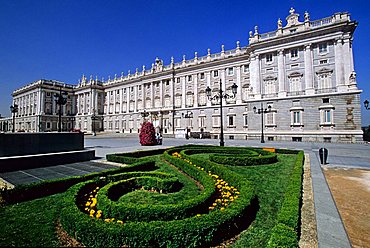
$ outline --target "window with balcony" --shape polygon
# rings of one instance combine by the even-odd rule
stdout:
[[[244,122],[243,126],[244,124],[244,127],[248,127],[248,115],[246,114],[243,115]]]
[[[228,67],[227,73],[228,71],[228,76],[230,76],[234,75],[234,69],[235,68],[231,67],[229,69]]]
[[[290,55],[291,59],[297,59],[298,57],[298,49],[291,49],[290,51]]]
[[[328,50],[327,43],[321,43],[318,45],[319,53],[320,54],[324,54],[328,52]]]
[[[267,54],[266,55],[266,63],[270,63],[273,62],[273,54],[271,53]]]

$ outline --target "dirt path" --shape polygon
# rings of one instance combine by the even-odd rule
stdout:
[[[356,248],[359,247],[370,247],[370,170],[350,169],[340,169],[324,168],[324,172],[331,191],[351,242],[352,246]]]

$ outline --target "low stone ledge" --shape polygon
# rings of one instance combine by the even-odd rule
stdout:
[[[4,157],[0,157],[0,172],[6,172],[20,170],[30,169],[50,166],[78,162],[87,161],[91,160],[95,158],[95,150],[79,150],[77,151],[60,152],[50,153],[38,154],[18,156]]]
[[[299,243],[299,247],[304,248],[318,248],[318,242],[317,227],[314,202],[314,197],[313,193],[311,173],[310,166],[310,159],[308,154],[305,154],[304,172],[303,179],[303,202],[301,210],[301,234]]]

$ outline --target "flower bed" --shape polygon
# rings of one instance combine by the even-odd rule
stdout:
[[[114,203],[109,198],[109,192],[115,186],[124,184],[132,189],[139,185],[151,184],[157,180],[149,177],[133,177],[123,180],[118,179],[111,183],[104,184],[102,180],[85,182],[74,186],[66,194],[65,201],[66,205],[61,212],[61,222],[63,226],[69,233],[77,236],[86,246],[119,246],[126,245],[134,247],[151,246],[172,246],[176,247],[199,246],[210,243],[214,239],[214,235],[230,228],[236,219],[243,215],[250,204],[254,195],[252,186],[249,182],[240,178],[236,174],[226,170],[220,175],[212,171],[210,163],[195,163],[186,155],[182,156],[174,149],[170,149],[162,154],[164,159],[195,180],[201,183],[204,189],[193,199],[175,204],[163,204],[155,206],[145,205],[133,205],[122,204],[118,201]]]

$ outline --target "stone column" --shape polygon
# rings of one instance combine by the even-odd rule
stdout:
[[[123,113],[123,99],[124,95],[123,97],[124,91],[122,87],[120,90],[120,111],[118,112]]]
[[[127,106],[126,109],[126,113],[129,113],[130,109],[130,87],[128,87],[126,88],[127,100],[127,104],[126,102]]]
[[[334,44],[335,61],[335,65],[336,83],[337,91],[342,92],[346,90],[345,81],[343,75],[343,60],[344,62],[343,54],[343,50],[342,39],[337,39]]]
[[[107,91],[107,102],[106,100],[107,104],[107,114],[111,113],[110,112],[110,91]]]
[[[182,78],[180,79],[182,84],[182,108],[185,108],[186,104],[186,76],[182,76],[184,77],[180,77]]]
[[[198,107],[198,74],[194,74],[193,76],[194,80],[194,84],[193,86],[194,90],[193,94],[194,92],[194,105],[192,106],[197,107]]]
[[[277,59],[278,65],[278,84],[279,86],[278,97],[286,97],[287,93],[286,84],[286,78],[285,67],[284,54],[284,50],[282,49],[280,50],[278,50],[278,61]]]
[[[160,108],[163,107],[163,80],[160,80],[159,85],[160,104]]]
[[[254,99],[261,99],[261,89],[260,70],[260,66],[259,55],[257,54],[253,54],[252,52],[251,56],[250,69],[250,80],[251,86],[253,89],[252,94],[254,95]]]
[[[170,100],[171,98],[170,102],[171,102],[170,106],[173,107],[175,104],[174,99],[175,83],[175,78],[171,78],[170,89]]]
[[[315,91],[313,83],[313,68],[312,64],[313,62],[312,57],[311,44],[307,44],[309,45],[305,45],[304,50],[304,54],[305,72],[305,93],[308,95],[312,95],[316,92]]]
[[[134,108],[134,112],[137,112],[137,104],[138,100],[137,102],[138,98],[138,85],[134,86],[134,101],[135,99]]]
[[[151,82],[150,85],[150,90],[151,92],[150,91],[151,95],[151,108],[154,108],[154,82]]]
[[[211,72],[206,72],[206,87],[211,87]],[[207,107],[211,107],[211,101],[207,100]]]
[[[113,113],[116,113],[116,109],[117,95],[117,90],[113,90],[113,100],[114,98],[113,103]]]
[[[40,98],[39,105],[40,103],[39,110],[39,114],[42,115],[44,114],[45,110],[44,111],[45,105],[45,93],[42,89],[41,87],[39,90],[39,100]]]
[[[241,104],[242,102],[242,93],[241,76],[241,66],[237,66],[235,67],[236,69],[236,85],[238,86],[237,90],[236,99],[236,104]]]
[[[344,79],[345,85],[349,85],[349,77],[352,71],[351,66],[352,65],[351,58],[350,40],[350,38],[345,38],[343,41],[343,52],[344,72]]]

